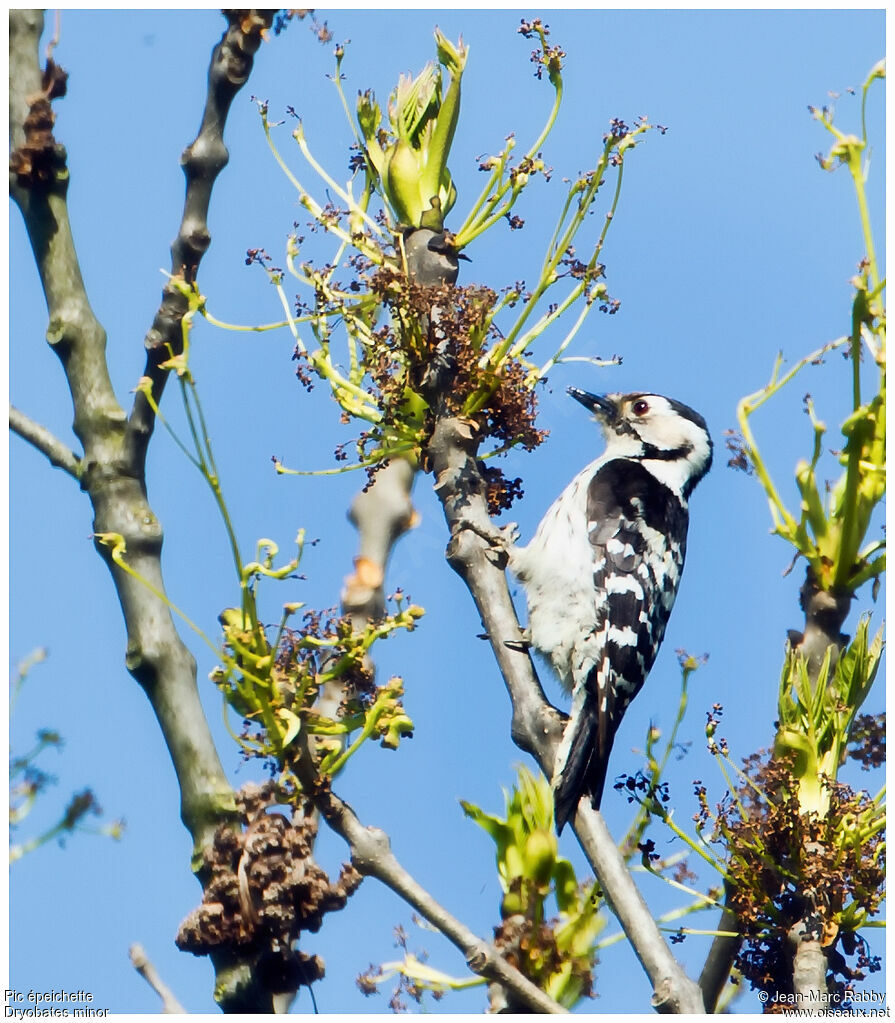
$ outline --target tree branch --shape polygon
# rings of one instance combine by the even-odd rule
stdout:
[[[830,1004],[830,993],[827,983],[828,961],[822,946],[823,925],[819,914],[809,913],[791,928],[788,935],[793,953],[793,992],[799,1004],[809,1007],[819,1013]]]
[[[385,570],[395,543],[410,528],[413,516],[411,493],[416,471],[407,459],[397,458],[387,463],[376,474],[369,486],[358,493],[351,504],[348,517],[357,529],[359,538],[358,552],[354,560],[354,571],[345,578],[340,599],[342,613],[350,618],[354,631],[363,631],[369,621],[379,619],[385,614]],[[326,717],[337,718],[346,695],[344,683],[334,679],[322,686],[315,710]],[[312,747],[320,748],[320,741],[312,736]],[[372,661],[367,657],[368,664],[372,669]]]
[[[195,660],[179,636],[165,600],[161,564],[162,530],[148,503],[145,482],[145,452],[152,426],[137,408],[130,425],[112,389],[105,356],[106,335],[89,304],[71,232],[66,199],[69,176],[65,151],[53,137],[54,116],[49,101],[64,93],[64,78],[54,64],[42,75],[37,52],[43,21],[41,11],[10,11],[10,66],[11,156],[10,191],[23,215],[49,311],[47,339],[62,362],[74,409],[74,430],[84,450],[79,479],[93,506],[96,546],[112,574],[127,628],[126,668],[145,690],[162,731],[176,772],[181,795],[181,814],[198,854],[210,847],[217,825],[236,816],[234,796],[219,759],[198,694]],[[223,1009],[271,1010],[271,995],[253,976],[249,962],[232,956],[216,960],[216,996]],[[236,53],[243,26],[247,26],[244,50],[257,45],[266,16],[244,11],[242,21],[230,27],[214,53],[208,86],[213,90],[220,76],[232,76],[232,93],[244,82],[252,61],[245,59],[238,74],[220,54],[228,45]],[[196,252],[205,247],[194,207],[206,204],[215,172],[208,172],[204,189],[189,193],[181,234],[198,239]],[[128,573],[115,564],[102,534],[123,538]],[[206,103],[206,122],[225,114],[227,106]],[[199,166],[213,167],[216,161],[197,158]],[[223,120],[214,128],[219,136]],[[201,194],[202,202],[188,200]]]
[[[125,416],[114,395],[105,358],[106,335],[89,304],[71,232],[66,199],[68,177],[64,149],[51,137],[43,143],[54,164],[45,178],[13,176],[12,194],[21,209],[37,263],[49,311],[48,339],[63,364],[74,407],[74,429],[84,449],[79,479],[93,506],[95,534],[114,533],[125,538],[128,565],[163,594],[160,558],[163,532],[148,503],[141,468],[129,456]],[[127,667],[149,695],[169,747],[181,788],[183,818],[198,847],[210,841],[223,807],[232,808],[232,793],[218,759],[198,697],[194,660],[178,635],[168,608],[142,583],[113,565],[106,546],[97,546],[109,566],[124,613],[128,632]],[[38,43],[43,19],[11,10],[11,40],[15,49],[14,65],[28,81],[39,80]],[[21,101],[33,112],[47,97],[39,89]],[[11,81],[11,93],[22,85]]]
[[[229,10],[224,12],[230,24],[213,52],[209,68],[206,101],[198,136],[184,151],[181,160],[186,180],[186,190],[181,223],[171,249],[171,274],[181,282],[194,283],[200,262],[211,241],[207,218],[212,191],[217,177],[229,160],[229,153],[222,137],[232,100],[247,81],[252,70],[254,56],[273,20],[275,10]],[[168,374],[159,365],[182,350],[182,321],[187,308],[187,299],[170,280],[163,289],[161,303],[145,339],[147,354],[144,375],[152,381],[152,393],[155,404],[159,405]],[[154,414],[145,394],[138,390],[129,418],[130,437],[135,446],[134,458],[142,464],[154,425]]]
[[[444,417],[437,424],[427,451],[435,478],[435,490],[442,502],[451,537],[447,552],[448,561],[468,586],[479,611],[512,703],[512,739],[520,748],[534,756],[547,778],[552,776],[556,748],[562,736],[562,717],[546,700],[529,654],[518,647],[521,632],[504,573],[505,557],[484,538],[495,532],[487,510],[485,483],[476,460],[479,438],[472,421]],[[705,1012],[699,989],[677,963],[641,896],[601,815],[583,798],[574,821],[575,832],[609,903],[655,989],[651,1003],[660,1011]]]
[[[395,457],[376,473],[370,485],[355,496],[349,512],[349,518],[358,531],[359,541],[354,573],[346,578],[341,597],[342,611],[354,619],[356,627],[363,628],[369,620],[380,618],[385,612],[384,589],[385,569],[395,543],[410,528],[413,518],[411,494],[416,471],[408,460]]]
[[[809,566],[800,593],[800,605],[805,614],[805,628],[802,634],[790,633],[790,641],[805,658],[812,689],[819,685],[821,666],[831,650],[830,671],[834,669],[837,659],[849,640],[841,631],[851,607],[854,594],[846,590],[835,592],[821,589]],[[790,929],[788,935],[793,954],[793,990],[804,1005],[821,1007],[829,1004],[829,990],[827,982],[828,960],[822,942],[825,912],[818,905],[814,896],[805,895],[802,916]],[[806,847],[803,854],[811,857],[813,849]]]
[[[514,996],[516,1004],[525,1006],[534,1013],[565,1013],[565,1009],[549,997],[505,960],[493,945],[481,939],[440,905],[401,865],[392,852],[388,836],[379,829],[364,826],[351,808],[330,790],[315,798],[315,802],[328,823],[349,845],[353,864],[360,873],[374,877],[395,892],[451,941],[464,955],[470,970],[489,980],[497,982]]]
[[[80,459],[59,439],[51,431],[34,421],[14,406],[10,404],[9,419],[10,429],[47,457],[53,466],[64,470],[76,480],[80,479],[82,464]]]
[[[705,1013],[705,1008],[699,986],[688,977],[672,954],[638,889],[600,813],[592,808],[589,799],[583,798],[579,804],[574,824],[577,837],[594,870],[605,898],[624,931],[654,988],[651,1004],[656,1011],[680,1013]]]
[[[536,758],[541,765],[552,764],[555,748],[562,736],[563,719],[546,699],[528,652],[519,647],[521,632],[504,573],[505,557],[482,538],[494,529],[487,511],[486,486],[475,457],[479,441],[473,422],[446,417],[438,422],[428,449],[435,481],[434,488],[442,503],[451,537],[447,550],[447,560],[464,581],[472,594],[511,700],[512,710],[511,734],[516,745]],[[553,770],[544,770],[549,778]]]
[[[162,1002],[162,1014],[185,1014],[185,1010],[172,992],[161,979],[140,944],[135,944],[130,947],[129,954],[132,964],[136,970],[159,996]]]
[[[740,947],[742,940],[740,936],[732,937],[722,933],[714,938],[699,978],[699,985],[707,1012],[714,1012],[730,975],[734,960]],[[726,904],[717,927],[720,932],[738,932],[740,927],[739,916]]]

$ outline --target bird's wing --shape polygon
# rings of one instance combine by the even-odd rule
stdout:
[[[686,511],[669,491],[656,493],[656,480],[641,467],[626,460],[613,460],[598,469],[588,486],[586,510],[588,534],[593,553],[595,629],[584,641],[582,653],[575,658],[573,707],[560,750],[561,765],[555,793],[558,826],[574,814],[579,798],[587,791],[596,807],[600,806],[614,736],[626,708],[642,686],[654,662],[672,606],[682,565],[687,521]]]

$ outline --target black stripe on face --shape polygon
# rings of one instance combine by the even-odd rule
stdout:
[[[693,446],[688,443],[673,449],[661,449],[650,443],[642,441],[640,437],[643,448],[643,451],[641,455],[631,456],[639,460],[657,460],[674,461],[680,459],[685,459],[693,450]]]

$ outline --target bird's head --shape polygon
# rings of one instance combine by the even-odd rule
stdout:
[[[679,488],[686,498],[711,467],[713,445],[704,418],[690,407],[673,399],[650,393],[613,394],[598,396],[571,386],[567,392],[593,413],[603,429],[607,443],[607,454],[614,457],[635,459],[648,463],[654,474]]]

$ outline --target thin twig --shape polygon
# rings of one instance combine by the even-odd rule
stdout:
[[[9,419],[10,429],[47,457],[53,466],[64,470],[76,480],[80,479],[81,469],[81,460],[58,438],[50,431],[30,418],[14,406],[10,404]]]
[[[719,934],[714,938],[699,978],[699,984],[707,1011],[711,1013],[715,1011],[725,986],[730,976],[734,960],[742,942],[739,932],[739,917],[729,907],[725,906],[718,925]],[[731,937],[730,932],[734,932],[737,936]]]
[[[464,955],[470,970],[489,980],[497,982],[512,995],[516,1004],[527,1007],[532,1012],[557,1014],[567,1011],[505,960],[494,945],[481,939],[437,902],[401,865],[391,850],[388,836],[379,829],[364,826],[350,807],[330,791],[317,798],[316,803],[330,826],[350,845],[353,865],[361,874],[374,877],[395,892],[451,941]]]
[[[129,951],[131,962],[136,970],[159,996],[162,1002],[162,1014],[185,1014],[186,1011],[171,991],[159,976],[153,965],[149,960],[141,944],[133,944]]]

